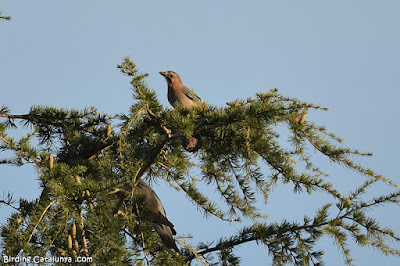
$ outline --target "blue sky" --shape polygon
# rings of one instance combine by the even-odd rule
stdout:
[[[400,66],[399,1],[316,1],[208,1],[107,1],[1,0],[0,11],[12,17],[11,21],[0,22],[0,103],[9,106],[14,114],[26,113],[32,105],[50,105],[58,107],[79,108],[95,106],[101,111],[112,114],[127,112],[132,101],[128,78],[120,75],[116,67],[125,56],[130,56],[142,71],[150,74],[147,80],[150,87],[156,90],[162,103],[168,106],[165,81],[158,71],[173,70],[179,73],[185,85],[195,90],[202,99],[213,105],[223,106],[225,102],[254,95],[258,92],[278,88],[282,94],[329,107],[329,112],[310,113],[307,118],[324,125],[344,139],[347,146],[374,153],[374,157],[358,160],[400,184],[397,168],[400,130],[398,105],[400,82]],[[186,234],[192,233],[196,241],[210,241],[221,234],[228,235],[235,231],[235,225],[227,225],[212,219],[204,220],[182,194],[165,188],[161,184],[155,187],[179,233]],[[304,214],[312,215],[315,209],[330,199],[317,193],[292,195],[290,186],[278,185],[264,211],[270,216],[268,222],[303,218]],[[0,177],[0,193],[10,191],[17,197],[35,198],[39,192],[37,180],[29,167],[15,168],[2,166]],[[387,257],[368,248],[353,247],[353,255],[356,265],[394,265],[400,263],[400,258]],[[319,163],[330,169],[330,178],[337,187],[345,190],[362,182],[363,178],[355,173],[336,167],[321,159]],[[263,247],[245,245],[237,250],[243,257],[243,265],[269,265],[271,261]],[[385,208],[371,213],[387,225],[400,232],[398,209]],[[323,239],[319,246],[326,251],[326,265],[342,265],[341,255],[333,244]],[[0,223],[12,211],[3,206],[0,210]],[[387,193],[388,187],[378,185],[372,193]]]

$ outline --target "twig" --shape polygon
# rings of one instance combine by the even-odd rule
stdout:
[[[30,241],[33,235],[33,234],[40,222],[47,211],[55,202],[56,204],[56,200],[53,200],[53,201],[49,203],[47,207],[45,208],[40,217],[38,221],[34,227],[31,234],[28,239],[27,243],[26,243],[27,245]]]
[[[145,239],[144,237],[143,230],[140,230],[142,240],[142,244],[143,252],[148,266],[149,264],[150,266],[149,260],[147,254],[145,243]],[[137,217],[139,219],[137,219],[139,223],[139,228],[142,229],[141,226],[141,221],[139,208],[137,204],[136,203]]]
[[[0,117],[5,117],[11,119],[30,119],[31,117],[32,116],[28,114],[22,115],[14,115],[4,114],[0,114]]]
[[[195,257],[196,258],[201,261],[203,265],[209,265],[203,256],[198,253],[196,249],[195,249],[189,245],[179,240],[176,240],[178,243],[184,246],[190,250]]]
[[[15,202],[13,199],[13,195],[9,193],[8,194],[6,197],[3,192],[3,199],[7,199],[5,200],[0,200],[0,204],[5,204],[5,205],[10,207],[20,212],[20,208],[18,208],[12,205],[12,203],[16,203]]]

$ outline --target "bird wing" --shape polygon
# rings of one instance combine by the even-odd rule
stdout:
[[[138,184],[137,185],[141,190],[144,195],[145,195],[147,208],[149,211],[155,215],[160,215],[165,217],[166,213],[164,208],[158,196],[152,188],[146,183],[142,180],[139,180]]]
[[[194,92],[194,91],[186,87],[184,87],[183,91],[185,95],[193,101],[196,102],[200,102],[202,101],[200,97],[195,93]]]

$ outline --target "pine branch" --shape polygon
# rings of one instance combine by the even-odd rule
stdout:
[[[32,150],[24,145],[17,145],[14,143],[13,139],[7,139],[4,137],[0,135],[0,140],[7,146],[3,146],[3,149],[6,148],[14,151],[20,159],[24,159],[28,162],[31,161],[37,165],[38,166],[40,166],[41,160],[40,160],[31,154],[30,153]],[[21,160],[16,162],[19,163],[23,164]],[[24,144],[24,142],[19,143]],[[29,140],[29,139],[30,138],[26,139]]]
[[[0,21],[1,19],[6,20],[11,20],[11,17],[7,16],[5,16],[1,13],[3,12],[0,12]]]
[[[181,245],[184,246],[192,253],[193,257],[192,259],[186,261],[192,261],[190,260],[196,259],[200,260],[201,263],[206,266],[209,265],[206,260],[202,255],[198,253],[197,249],[182,241],[178,241],[180,240],[176,241]]]
[[[372,154],[366,153],[361,153],[357,150],[343,149],[336,148],[319,139],[312,140],[316,137],[306,136],[307,140],[311,143],[314,148],[323,154],[327,156],[330,160],[334,162],[339,163],[364,175],[381,180],[395,187],[398,186],[394,182],[386,178],[376,174],[371,169],[367,169],[361,166],[354,163],[345,157],[343,156],[352,155],[370,156]]]
[[[0,204],[3,204],[10,207],[15,210],[19,212],[21,211],[20,208],[15,207],[13,204],[15,204],[15,202],[13,198],[13,195],[9,193],[5,197],[3,193],[3,200],[0,200]]]
[[[57,200],[53,200],[53,201],[49,203],[43,211],[40,217],[37,222],[33,228],[31,233],[26,243],[26,245],[27,243],[28,245],[31,240],[33,235],[37,227],[46,213],[49,208],[55,203],[57,202]]]

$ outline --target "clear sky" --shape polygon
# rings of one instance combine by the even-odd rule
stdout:
[[[168,105],[165,81],[158,71],[173,70],[179,73],[185,85],[195,90],[202,99],[213,105],[222,106],[228,101],[253,96],[257,92],[278,88],[282,94],[329,107],[329,112],[311,113],[307,118],[326,126],[345,140],[348,146],[373,153],[374,157],[359,161],[400,184],[398,170],[400,143],[398,135],[400,130],[398,108],[400,81],[400,2],[396,0],[374,1],[366,0],[338,1],[262,1],[210,0],[196,1],[108,1],[0,0],[0,10],[13,20],[0,22],[0,105],[5,104],[16,114],[26,113],[32,105],[51,105],[56,107],[81,108],[95,105],[100,111],[112,114],[127,112],[132,102],[129,79],[119,74],[116,67],[126,55],[136,62],[141,71],[151,74],[147,80],[150,87],[156,90],[163,104]],[[196,213],[196,209],[182,194],[165,188],[161,182],[155,189],[164,203],[169,219],[174,223],[178,233],[194,235],[193,243],[215,240],[216,236],[234,233],[236,225],[226,225],[212,218],[207,220]],[[305,193],[292,195],[290,186],[279,185],[275,190],[264,212],[270,216],[268,222],[297,219],[301,220],[304,214],[310,215],[328,199],[317,193],[310,196]],[[16,199],[22,196],[33,199],[39,192],[37,180],[29,167],[15,168],[2,166],[0,174],[0,196],[8,191],[14,193]],[[400,265],[400,258],[385,256],[369,248],[359,248],[351,243],[356,265]],[[362,183],[363,177],[321,161],[331,172],[330,179],[341,190]],[[270,265],[266,249],[252,245],[244,245],[236,250],[243,256],[243,265]],[[385,225],[391,226],[400,232],[399,210],[392,207],[370,212]],[[341,254],[326,238],[320,241],[320,248],[326,251],[325,260],[327,265],[343,265]],[[0,210],[0,222],[4,222],[11,210],[3,206]],[[388,193],[388,187],[378,186],[373,193]]]

